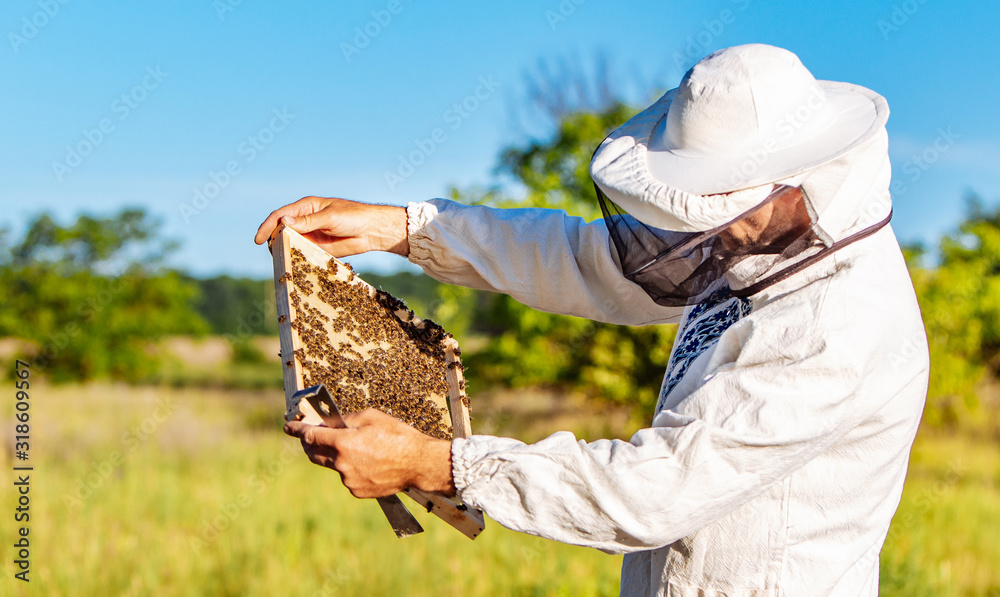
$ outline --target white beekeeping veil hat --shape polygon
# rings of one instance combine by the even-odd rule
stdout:
[[[871,233],[888,221],[887,103],[879,94],[852,84],[816,80],[792,52],[771,46],[752,44],[719,50],[697,63],[685,76],[680,85],[612,133],[596,150],[590,169],[625,276],[643,286],[656,301],[666,305],[692,304],[723,292],[747,297],[856,239]],[[808,223],[803,226],[777,219],[770,223],[771,232],[738,247],[722,242],[738,225],[769,212],[777,203],[794,203]],[[775,214],[793,213],[783,208]]]

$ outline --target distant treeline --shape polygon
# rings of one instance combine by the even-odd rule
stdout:
[[[277,335],[278,331],[274,303],[275,299],[273,278],[257,279],[222,275],[206,278],[184,276],[185,280],[198,290],[193,301],[193,309],[208,325],[209,333],[230,336],[244,336],[248,333],[259,335]],[[439,283],[428,276],[405,271],[389,275],[370,273],[362,273],[365,281],[402,299],[419,313],[424,313],[437,302]]]
[[[275,305],[273,281],[269,279],[254,279],[222,275],[214,277],[200,278],[185,276],[185,280],[198,290],[193,301],[193,308],[208,325],[210,333],[221,335],[276,335],[278,331],[276,320],[274,316]]]
[[[166,258],[178,245],[160,236],[161,223],[141,209],[125,209],[114,215],[102,217],[85,214],[68,224],[61,224],[46,212],[31,218],[22,237],[13,239],[8,229],[0,229],[0,323],[0,352],[30,361],[38,373],[54,381],[81,381],[103,378],[119,379],[135,382],[157,378],[163,359],[155,347],[165,337],[177,335],[200,337],[213,334],[227,337],[237,355],[254,351],[247,343],[255,335],[277,335],[273,280],[226,276],[199,278],[165,267]],[[365,274],[370,283],[405,299],[417,310],[433,308],[440,285],[427,276],[403,272],[392,275]]]
[[[154,345],[167,336],[220,334],[234,343],[234,353],[254,335],[276,334],[272,281],[227,277],[197,278],[166,268],[164,259],[176,245],[158,236],[159,223],[139,209],[128,209],[109,217],[80,216],[70,225],[59,225],[48,213],[34,217],[19,240],[0,229],[0,339],[52,380],[122,379],[130,381],[154,380],[161,365]],[[405,300],[418,314],[437,320],[466,344],[465,358],[470,387],[554,386],[633,406],[648,415],[653,406],[677,326],[617,326],[535,311],[506,296],[440,284],[425,275],[406,272],[392,275],[361,274],[369,282]],[[968,425],[991,420],[1000,433],[1000,407],[980,402],[980,384],[994,382],[1000,372],[1000,209],[986,210],[980,200],[970,195],[965,220],[934,248],[909,247],[905,249],[928,335],[932,363],[926,422],[937,425]],[[552,138],[503,151],[499,171],[517,181],[525,193],[514,199],[498,188],[453,190],[451,197],[465,202],[497,206],[558,208],[590,220],[600,216],[587,168],[592,150],[610,129],[633,113],[619,104],[599,113],[581,112],[563,116]],[[918,339],[901,339],[901,359]]]

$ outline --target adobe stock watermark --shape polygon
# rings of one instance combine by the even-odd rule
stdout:
[[[884,41],[888,41],[889,35],[896,32],[910,20],[929,0],[904,0],[902,3],[894,4],[888,19],[879,19],[877,25]]]
[[[310,595],[310,597],[336,597],[341,594],[344,587],[349,579],[349,577],[344,571],[342,567],[331,567],[324,572],[324,581],[320,588]]]
[[[556,30],[558,26],[565,22],[576,13],[578,8],[588,0],[561,0],[555,10],[550,9],[545,11],[544,15],[552,31]]]
[[[198,533],[190,538],[190,545],[197,553],[218,539],[222,533],[229,529],[245,510],[249,509],[253,503],[253,497],[249,491],[242,491],[233,499],[222,506],[215,514],[203,519]],[[248,483],[254,494],[259,495],[263,494],[271,484],[283,474],[287,466],[301,457],[301,451],[298,442],[285,441],[283,445],[283,449],[266,464],[259,467],[257,471],[249,476]]]
[[[427,137],[414,139],[414,148],[406,154],[399,154],[396,170],[386,170],[383,175],[387,186],[392,190],[409,178],[448,138],[445,127],[436,127],[430,131]],[[490,76],[479,76],[478,84],[471,93],[445,110],[441,116],[447,128],[453,131],[460,129],[464,122],[474,114],[486,100],[490,98],[501,85]]]
[[[80,319],[84,323],[91,323],[105,310],[115,297],[125,289],[123,278],[126,272],[121,271],[106,278],[106,285],[101,290],[78,301],[76,311],[78,319],[69,322],[59,330],[48,335],[45,342],[32,359],[32,366],[39,371],[44,371],[51,363],[71,342],[75,338],[85,332],[80,323]]]
[[[521,556],[523,561],[534,564],[541,563],[546,563],[548,560],[548,555],[545,550],[542,549],[536,545],[532,545],[530,546],[522,546],[520,550]]]
[[[674,52],[673,58],[674,64],[681,72],[685,72],[706,55],[706,53],[723,33],[728,26],[736,22],[738,14],[743,12],[751,5],[751,0],[732,0],[733,9],[725,8],[718,13],[715,18],[702,20],[703,28],[694,34],[687,36],[684,41],[683,51]]]
[[[285,130],[296,117],[285,107],[280,110],[276,108],[272,109],[273,116],[266,126],[261,127],[257,132],[249,135],[236,146],[235,152],[241,157],[227,161],[223,168],[208,172],[209,181],[192,189],[192,197],[190,201],[178,203],[180,217],[188,224],[192,217],[200,214],[208,208],[213,200],[217,198],[232,183],[233,179],[244,171],[245,165],[254,161],[274,140],[277,134]]]
[[[905,181],[900,177],[894,177],[890,186],[890,191],[893,196],[900,196],[908,191],[908,184],[916,183],[929,170],[953,147],[961,137],[949,127],[938,127],[936,138],[919,152],[911,155],[909,159],[902,165],[901,172],[905,177]]]
[[[85,128],[81,132],[83,138],[73,144],[65,146],[65,155],[62,161],[53,161],[51,166],[56,179],[60,182],[82,164],[84,160],[106,141],[107,137],[117,130],[116,120],[120,123],[128,119],[137,108],[148,99],[150,93],[158,88],[169,74],[157,67],[146,67],[146,73],[140,82],[111,102],[109,109],[116,118],[106,117],[101,119],[94,128]]]
[[[253,310],[241,317],[237,317],[237,326],[235,335],[228,333],[223,336],[231,349],[235,350],[237,346],[248,341],[261,331],[264,327],[268,319],[276,317],[276,308],[274,304],[264,299],[260,299],[253,302]]]
[[[224,21],[228,14],[234,12],[236,8],[242,4],[244,0],[213,0],[212,6],[216,13],[216,15],[220,22]]]
[[[889,354],[889,361],[894,370],[898,371],[904,367],[913,359],[919,357],[926,360],[928,353],[928,343],[926,334],[922,326],[919,330],[915,331],[900,344],[898,348]]]
[[[354,28],[354,37],[349,41],[341,42],[340,48],[346,62],[349,63],[366,48],[393,22],[394,17],[404,10],[403,0],[390,0],[383,9],[370,11],[371,19],[365,23]]]
[[[826,116],[825,109],[828,99],[818,86],[802,102],[787,110],[775,124],[774,132],[764,140],[762,146],[751,151],[745,160],[733,169],[730,184],[731,188],[741,188],[758,173],[761,167],[765,165],[773,154],[785,148],[781,142],[792,138],[802,127],[807,125],[814,118]]]
[[[26,45],[38,35],[61,11],[61,7],[68,4],[72,0],[40,0],[36,3],[39,9],[31,15],[22,18],[19,30],[8,32],[8,40],[15,54],[19,54],[20,48]]]
[[[893,540],[903,531],[911,528],[920,523],[922,517],[927,513],[933,510],[936,505],[944,496],[948,490],[958,485],[966,472],[966,468],[958,458],[949,462],[949,469],[947,474],[944,478],[937,481],[933,486],[925,487],[914,500],[913,507],[899,512],[894,518],[887,534],[887,541]]]
[[[90,497],[107,482],[116,469],[123,465],[127,456],[138,450],[140,446],[151,438],[157,431],[174,413],[174,405],[169,397],[161,397],[157,401],[150,414],[139,423],[122,432],[120,439],[123,449],[110,451],[106,457],[94,463],[86,474],[78,478],[72,489],[62,495],[62,500],[65,506],[79,508]]]

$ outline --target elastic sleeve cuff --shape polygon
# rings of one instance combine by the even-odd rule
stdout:
[[[478,457],[474,454],[475,446],[470,444],[468,440],[464,438],[457,438],[452,441],[451,453],[452,459],[452,471],[454,483],[457,491],[461,494],[473,481],[470,469],[471,465]]]
[[[427,202],[411,202],[406,205],[407,219],[407,231],[409,247],[409,260],[418,265],[423,261],[430,259],[432,242],[426,233],[425,227],[439,214],[436,206]]]
[[[525,445],[516,439],[482,435],[474,435],[467,438],[457,438],[452,441],[452,471],[455,487],[464,502],[477,508],[484,509],[473,494],[472,488],[477,485],[481,487],[500,472],[504,459],[498,457],[497,453]]]

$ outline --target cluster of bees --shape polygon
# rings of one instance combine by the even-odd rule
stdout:
[[[434,437],[450,439],[452,435],[448,412],[434,401],[435,396],[446,401],[449,392],[446,377],[447,367],[460,363],[446,364],[443,341],[451,336],[440,327],[427,319],[414,326],[413,315],[399,299],[381,291],[373,292],[368,285],[356,282],[354,273],[348,264],[348,280],[341,280],[337,275],[340,266],[333,259],[326,270],[309,262],[301,252],[293,248],[291,252],[292,274],[281,281],[292,281],[290,299],[294,315],[291,325],[297,332],[301,347],[295,351],[294,357],[301,364],[305,386],[324,383],[345,415],[371,407],[383,411]],[[329,308],[319,308],[318,303],[324,303]]]

